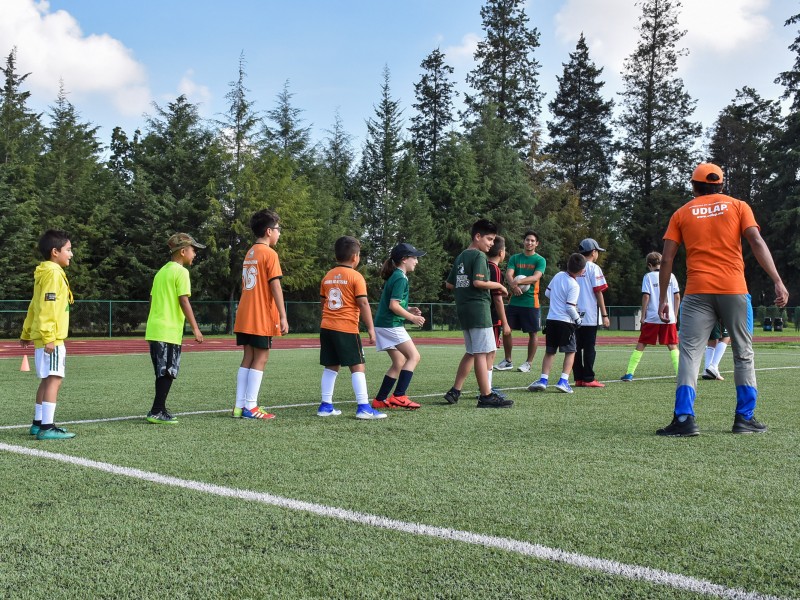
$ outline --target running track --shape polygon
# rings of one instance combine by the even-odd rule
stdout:
[[[77,338],[66,341],[68,355],[104,355],[149,353],[148,343],[142,339],[102,339],[84,340]],[[210,338],[200,345],[189,338],[184,338],[183,352],[204,351],[231,351],[240,349],[235,345],[235,338]],[[319,337],[309,337],[307,338],[275,338],[273,349],[319,348]],[[21,347],[17,341],[0,341],[0,358],[9,357],[20,357],[26,354],[33,356],[33,347],[29,346],[27,350]],[[426,338],[417,338],[413,341],[418,345],[461,345],[464,340],[460,337]],[[615,337],[606,336],[597,338],[597,346],[616,345],[629,345],[635,343],[636,338],[621,336]],[[753,341],[760,342],[785,342],[800,343],[800,337],[778,336],[758,336]],[[514,339],[515,346],[525,346],[528,338],[519,333]]]

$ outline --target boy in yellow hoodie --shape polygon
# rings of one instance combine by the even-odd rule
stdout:
[[[58,392],[64,377],[66,352],[64,341],[68,334],[70,306],[74,301],[64,269],[69,265],[73,254],[68,234],[61,230],[48,230],[41,237],[38,247],[45,260],[35,268],[33,294],[20,338],[20,344],[25,348],[33,341],[35,349],[35,370],[40,382],[37,392],[34,420],[29,432],[39,440],[73,438],[75,434],[55,425],[54,418]]]

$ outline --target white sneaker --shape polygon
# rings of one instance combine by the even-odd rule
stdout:
[[[359,405],[356,413],[356,419],[365,420],[369,420],[382,419],[387,417],[388,415],[385,413],[380,412],[374,409],[368,404]]]
[[[524,362],[519,366],[517,370],[524,373],[530,372],[531,368],[531,364],[528,361]]]
[[[494,370],[501,371],[511,370],[513,368],[513,364],[510,360],[503,359],[502,361],[493,367]]]
[[[724,381],[724,379],[721,375],[717,367],[713,366],[714,365],[710,365],[706,368],[705,373],[708,377],[703,378],[714,379],[721,381]]]

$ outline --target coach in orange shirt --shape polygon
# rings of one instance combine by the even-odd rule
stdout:
[[[691,179],[695,198],[677,210],[672,216],[665,234],[660,277],[660,295],[659,314],[663,322],[669,321],[669,308],[666,296],[674,259],[681,242],[686,248],[687,281],[680,313],[679,362],[674,417],[671,423],[655,433],[665,436],[694,436],[699,434],[693,409],[696,396],[696,380],[707,340],[717,320],[721,318],[728,327],[732,342],[737,402],[732,433],[761,433],[768,429],[753,416],[758,396],[752,345],[753,316],[751,301],[746,285],[742,252],[742,237],[747,240],[758,262],[774,283],[776,305],[783,308],[788,302],[788,292],[778,273],[751,209],[746,203],[721,193],[723,185],[723,172],[716,164],[702,162],[695,170]]]

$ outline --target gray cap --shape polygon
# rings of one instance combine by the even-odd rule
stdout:
[[[583,253],[587,253],[592,251],[597,250],[601,252],[605,252],[605,249],[600,247],[596,240],[590,238],[586,238],[580,242],[579,247],[579,252]]]

